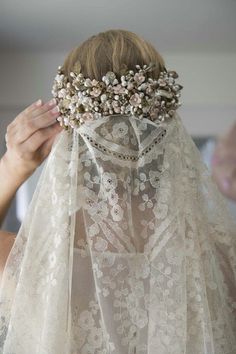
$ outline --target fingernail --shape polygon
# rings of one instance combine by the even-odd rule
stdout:
[[[51,106],[55,105],[57,103],[55,98],[53,98],[53,99],[49,101],[48,105]]]
[[[59,110],[58,106],[56,106],[51,110],[53,114],[54,113],[58,113],[59,111]]]
[[[35,106],[39,107],[40,105],[41,107],[42,101],[40,98],[39,100],[35,102]]]

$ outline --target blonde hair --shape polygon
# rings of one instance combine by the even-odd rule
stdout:
[[[86,77],[100,81],[105,74],[109,71],[113,71],[119,80],[123,69],[136,70],[135,65],[139,64],[140,66],[153,62],[157,64],[157,66],[153,72],[148,73],[148,76],[158,80],[160,70],[161,72],[165,66],[164,60],[151,43],[134,33],[130,31],[118,29],[112,29],[97,34],[90,37],[79,46],[74,48],[67,56],[62,67],[63,72],[71,81],[70,73],[73,69],[74,64],[79,61],[81,68],[81,73]]]

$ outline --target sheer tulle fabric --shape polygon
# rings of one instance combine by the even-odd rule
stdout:
[[[147,119],[140,120],[133,116],[111,116],[87,122],[76,130],[61,132],[55,141],[40,178],[32,200],[7,261],[0,289],[0,354],[89,354],[236,354],[236,226],[195,145],[183,126],[181,119],[176,112],[175,119],[158,124]]]

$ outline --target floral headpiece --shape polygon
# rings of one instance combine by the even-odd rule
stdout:
[[[183,104],[179,102],[180,90],[184,87],[174,82],[178,75],[175,71],[161,71],[157,80],[147,77],[147,72],[151,71],[155,68],[156,64],[151,62],[149,65],[145,65],[141,68],[139,64],[135,66],[138,71],[126,70],[119,81],[116,77],[116,73],[109,71],[103,76],[101,82],[94,79],[87,78],[80,72],[81,66],[79,62],[77,62],[70,73],[73,82],[69,81],[67,76],[62,73],[61,66],[58,67],[57,74],[54,80],[52,91],[51,91],[56,100],[61,114],[57,119],[62,127],[67,130],[69,126],[74,128],[89,120],[97,119],[103,116],[118,114],[127,115],[134,115],[141,119],[148,118],[153,121],[162,121],[173,116],[177,108]]]

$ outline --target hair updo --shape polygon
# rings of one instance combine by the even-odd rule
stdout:
[[[81,72],[84,76],[101,81],[103,76],[109,71],[113,71],[116,75],[119,80],[124,69],[135,70],[135,65],[139,64],[141,66],[152,62],[157,65],[155,69],[147,75],[154,79],[158,79],[160,71],[164,70],[165,64],[162,57],[153,46],[153,45],[133,32],[119,29],[112,29],[97,34],[90,37],[79,46],[74,48],[67,56],[61,68],[63,73],[71,80],[70,73],[77,61],[81,67]]]

